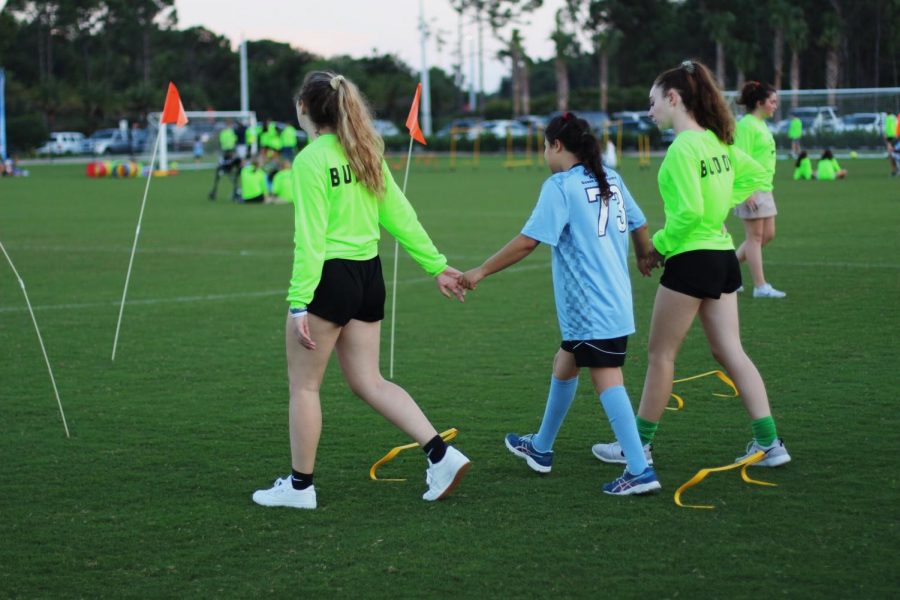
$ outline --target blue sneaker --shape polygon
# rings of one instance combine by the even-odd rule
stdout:
[[[533,434],[529,434],[520,436],[510,433],[505,438],[505,443],[510,452],[519,457],[524,458],[529,467],[535,471],[541,473],[549,473],[551,470],[553,455],[552,451],[544,452],[540,452],[535,449],[532,442]]]
[[[661,485],[652,466],[648,466],[640,475],[632,475],[626,469],[622,476],[613,481],[602,486],[604,493],[615,495],[635,495],[649,493],[661,489]]]

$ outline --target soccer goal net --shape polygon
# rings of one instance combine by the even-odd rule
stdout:
[[[148,114],[147,139],[144,147],[147,154],[151,153],[159,137],[158,158],[158,168],[167,171],[170,167],[170,159],[174,154],[182,160],[186,158],[212,156],[218,159],[219,149],[219,133],[226,127],[232,127],[235,131],[257,127],[257,120],[255,111],[186,111],[188,122],[184,127],[178,128],[171,124],[160,128],[160,119],[161,113],[157,112]],[[251,155],[256,152],[255,142],[250,150]]]

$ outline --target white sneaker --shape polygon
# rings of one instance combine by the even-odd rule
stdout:
[[[263,506],[276,507],[289,507],[305,509],[315,509],[317,505],[315,489],[313,485],[303,490],[295,490],[292,485],[290,474],[286,477],[277,479],[272,488],[259,490],[253,493],[252,498],[255,503]]]
[[[626,464],[627,462],[619,441],[607,444],[599,443],[592,446],[592,453],[598,459],[604,462],[614,464]],[[653,461],[651,453],[652,449],[652,444],[643,445],[644,455],[649,465],[653,465]]]
[[[791,458],[786,448],[782,439],[778,438],[769,446],[762,446],[754,439],[748,444],[744,455],[735,459],[735,463],[745,459],[761,451],[765,453],[765,457],[760,461],[750,466],[773,467],[777,467],[790,462]]]
[[[771,284],[766,283],[762,286],[753,288],[753,298],[782,298],[786,297],[786,293],[772,287]]]
[[[429,463],[426,473],[426,483],[429,489],[423,494],[423,499],[427,501],[434,501],[442,499],[449,495],[457,485],[459,481],[471,464],[467,457],[452,446],[448,446],[445,455],[441,461],[435,464]]]

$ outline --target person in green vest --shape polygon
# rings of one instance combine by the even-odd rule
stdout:
[[[291,166],[291,162],[287,160],[283,160],[281,164],[281,169],[274,174],[272,178],[272,195],[274,203],[293,203],[296,199],[294,184]]]
[[[258,146],[261,129],[259,124],[254,125],[252,124],[247,126],[245,133],[245,140],[248,150],[248,156],[252,156],[254,153],[254,148],[257,153],[259,150]]]
[[[271,119],[267,119],[261,130],[260,137],[260,142],[261,150],[269,159],[278,155],[282,146],[279,133],[276,125]]]
[[[281,132],[281,155],[285,160],[292,161],[296,152],[297,140],[297,131],[292,125],[286,124]]]
[[[893,152],[895,140],[897,136],[898,120],[898,116],[891,113],[886,113],[884,120],[884,139],[887,150],[888,158],[891,165],[891,176],[898,176],[898,164]]]
[[[261,168],[261,160],[258,155],[248,164],[241,169],[240,177],[241,199],[242,203],[257,204],[265,203],[269,201],[269,197],[267,187],[267,179],[265,171]]]
[[[801,145],[800,141],[803,133],[803,123],[799,117],[794,116],[789,120],[788,137],[791,142],[791,154],[795,157],[799,156],[801,149]]]
[[[776,147],[774,138],[765,122],[777,109],[778,103],[776,90],[769,84],[749,80],[742,89],[738,104],[745,106],[747,112],[736,125],[733,143],[764,168],[768,180],[758,188],[733,210],[744,223],[745,239],[736,252],[738,260],[747,263],[754,286],[753,298],[784,298],[786,293],[776,289],[767,281],[764,274],[762,250],[775,236],[775,218],[777,211],[773,194],[773,183],[776,167]]]
[[[235,152],[238,139],[233,127],[233,123],[229,120],[219,134],[219,144],[223,159],[228,160],[232,158]]]
[[[847,169],[842,169],[830,150],[826,148],[817,164],[816,173],[817,180],[829,180],[842,179],[846,177],[847,173]]]
[[[801,151],[797,159],[793,176],[793,180],[811,180],[813,177],[812,163],[806,151]]]

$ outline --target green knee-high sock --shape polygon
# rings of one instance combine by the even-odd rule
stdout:
[[[639,416],[636,416],[636,423],[641,442],[644,445],[651,443],[655,435],[658,426],[658,422],[653,422],[645,420]]]
[[[771,415],[750,422],[754,439],[762,446],[766,447],[771,445],[777,438],[777,432],[775,423]]]

